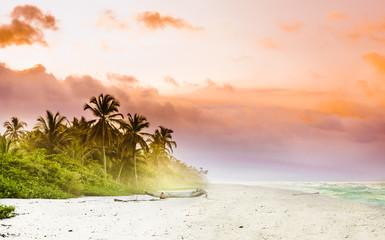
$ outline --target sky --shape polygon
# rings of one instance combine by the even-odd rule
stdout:
[[[46,0],[30,1],[9,0],[1,2],[0,13],[0,123],[4,122],[15,116],[28,123],[29,130],[33,127],[38,116],[43,116],[46,110],[57,111],[69,118],[84,116],[89,120],[93,117],[82,109],[90,98],[101,93],[114,95],[121,103],[120,111],[124,114],[135,113],[145,115],[151,124],[151,131],[160,125],[174,129],[173,139],[178,143],[175,156],[190,165],[210,170],[208,176],[211,181],[385,181],[385,15],[382,10],[385,4],[382,0],[341,0],[337,1],[299,0],[278,1],[240,0],[181,1],[171,0],[50,1]]]

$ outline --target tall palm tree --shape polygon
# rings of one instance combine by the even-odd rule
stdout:
[[[91,138],[97,140],[102,147],[103,152],[103,156],[104,168],[105,177],[107,177],[107,167],[105,149],[106,145],[110,145],[111,141],[117,130],[113,123],[120,123],[118,117],[124,118],[122,114],[118,112],[118,108],[120,105],[119,101],[112,96],[108,94],[104,95],[100,94],[98,98],[94,97],[90,98],[90,104],[85,104],[84,110],[90,109],[93,114],[97,119],[89,121],[92,125],[91,134]]]
[[[58,147],[64,143],[68,139],[65,132],[66,127],[64,123],[66,116],[61,116],[58,111],[54,116],[52,112],[47,110],[46,113],[46,120],[41,115],[37,120],[38,122],[34,129],[38,131],[38,136],[39,136],[38,140],[41,146],[47,149],[48,153],[54,153]]]
[[[7,129],[6,130],[4,134],[5,136],[9,137],[14,140],[18,140],[24,135],[26,131],[21,129],[26,128],[27,124],[25,122],[21,121],[16,117],[12,117],[11,120],[12,121],[6,121],[3,126]]]
[[[172,140],[172,136],[173,130],[166,128],[160,125],[158,130],[157,128],[152,136],[151,134],[150,142],[150,146],[155,156],[155,161],[157,165],[158,163],[160,154],[164,156],[168,154],[173,153],[173,146],[177,148],[177,146],[176,142]]]
[[[169,153],[173,153],[173,145],[176,149],[177,145],[175,141],[172,141],[172,136],[173,130],[171,129],[166,128],[162,126],[159,126],[159,129],[156,129],[154,134],[152,138],[154,144],[158,144],[161,148],[163,151],[167,151]]]
[[[136,187],[138,187],[136,157],[136,151],[138,145],[144,150],[148,151],[148,147],[144,137],[150,135],[147,133],[142,133],[143,129],[147,128],[151,125],[143,115],[136,114],[135,113],[133,117],[129,112],[127,122],[122,121],[122,125],[121,126],[124,132],[123,139],[124,144],[131,150],[131,154],[133,159],[134,167],[135,179]],[[123,166],[124,162],[123,161],[119,174],[119,179]]]

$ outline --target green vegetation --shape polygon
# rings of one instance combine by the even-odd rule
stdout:
[[[104,178],[101,168],[99,170],[99,174],[93,172],[89,169],[63,154],[59,154],[47,155],[45,149],[37,149],[34,154],[28,155],[23,154],[5,155],[0,155],[0,165],[2,170],[5,174],[0,175],[0,198],[66,198],[84,195],[126,195],[133,191],[129,186],[117,183],[115,181]],[[94,165],[94,170],[98,167]]]
[[[13,217],[13,211],[16,209],[12,206],[0,205],[0,219],[8,218]]]
[[[45,117],[38,117],[37,123],[31,132],[24,130],[26,123],[20,121],[15,117],[3,124],[6,130],[3,136],[0,135],[0,198],[66,198],[80,196],[87,196],[128,195],[134,193],[139,193],[146,189],[200,187],[205,184],[205,176],[207,172],[187,165],[174,157],[172,148],[177,146],[172,139],[172,130],[161,126],[152,134],[144,132],[151,125],[144,116],[137,114],[127,114],[127,121],[118,110],[119,102],[110,95],[101,94],[98,98],[92,97],[89,104],[85,105],[84,110],[91,110],[96,119],[88,121],[84,118],[74,118],[71,122],[64,116],[47,111]]]

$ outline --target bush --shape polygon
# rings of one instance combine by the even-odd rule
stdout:
[[[100,196],[113,195],[130,195],[131,192],[129,187],[118,183],[112,180],[106,179],[102,176],[96,174],[91,170],[81,165],[74,160],[64,155],[58,154],[50,155],[46,155],[44,151],[37,150],[33,155],[0,155],[0,198],[67,198],[88,195]]]
[[[12,206],[0,205],[0,219],[9,218],[14,216],[13,211],[16,209]]]

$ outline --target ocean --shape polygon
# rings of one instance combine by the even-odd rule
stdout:
[[[376,205],[385,206],[385,182],[272,182],[270,183],[254,183],[257,185],[267,186],[272,187],[300,191],[310,193],[319,192],[319,194],[341,199]]]

